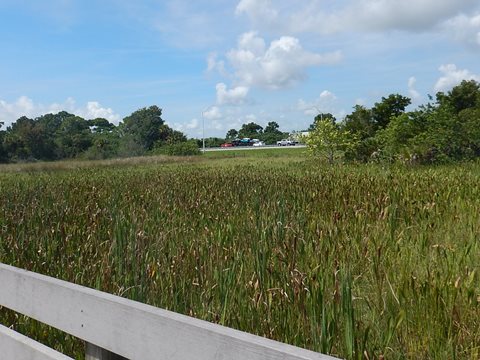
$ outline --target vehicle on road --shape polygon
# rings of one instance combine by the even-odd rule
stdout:
[[[265,143],[261,141],[258,141],[254,143],[253,146],[256,147],[260,147],[265,146]]]
[[[277,141],[277,146],[294,146],[295,144],[295,142],[287,139],[283,139],[279,141]]]
[[[236,139],[232,141],[232,145],[235,146],[252,146],[254,143],[252,139],[248,138],[243,138],[241,139]]]
[[[221,144],[222,149],[223,148],[228,147],[233,147],[233,144],[231,143],[225,143]]]

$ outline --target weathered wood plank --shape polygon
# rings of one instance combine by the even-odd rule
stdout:
[[[325,360],[334,358],[328,356],[203,321],[63,281],[6,265],[0,263],[0,304],[66,332],[114,353],[130,359],[155,360],[159,359],[180,360],[194,359],[199,360],[271,360],[275,359],[290,360]]]
[[[64,355],[37,342],[21,334],[1,325],[0,326],[0,359],[17,360],[72,360],[71,358]]]

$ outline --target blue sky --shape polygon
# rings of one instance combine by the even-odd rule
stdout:
[[[104,117],[115,123],[139,108],[155,104],[163,108],[163,117],[169,125],[193,137],[201,137],[203,116],[207,136],[224,136],[228,129],[240,127],[242,123],[254,121],[263,126],[270,121],[277,121],[285,132],[307,128],[317,110],[334,113],[340,120],[357,104],[371,106],[389,93],[399,93],[412,98],[414,104],[424,103],[438,91],[447,91],[464,79],[480,80],[480,2],[476,0],[268,0],[150,0],[146,1],[106,0],[0,0],[0,120],[8,125],[22,115],[33,117],[49,112],[66,110],[87,118]]]

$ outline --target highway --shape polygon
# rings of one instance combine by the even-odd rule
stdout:
[[[306,145],[300,144],[296,144],[298,145],[290,146],[266,145],[261,147],[247,146],[225,147],[219,147],[205,148],[205,152],[222,151],[228,151],[247,150],[251,150],[272,149],[283,149],[306,148]],[[200,148],[200,151],[202,151],[202,148]]]

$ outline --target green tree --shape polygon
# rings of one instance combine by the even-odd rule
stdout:
[[[372,155],[379,149],[378,141],[374,138],[376,131],[376,127],[373,118],[371,110],[361,105],[356,105],[352,113],[346,116],[342,124],[343,129],[351,133],[359,140],[356,144],[356,146],[351,148],[346,151],[345,156],[348,160],[352,160],[366,162],[370,160]]]
[[[392,159],[399,158],[407,160],[417,155],[416,152],[414,140],[417,135],[423,133],[425,130],[425,124],[422,117],[418,116],[414,113],[405,113],[395,117],[393,117],[385,129],[380,130],[377,134],[377,139],[385,156]]]
[[[275,144],[275,143],[283,138],[288,137],[284,133],[279,130],[279,126],[277,122],[273,121],[270,121],[265,128],[262,135],[260,136],[261,140],[270,145],[271,144]]]
[[[349,132],[343,129],[334,121],[330,118],[315,120],[315,127],[309,133],[305,141],[309,151],[312,155],[319,156],[325,156],[330,164],[334,163],[336,153],[338,152],[345,151],[354,146],[357,141],[355,137]]]
[[[134,112],[129,116],[124,118],[123,121],[122,130],[125,135],[131,135],[125,140],[131,143],[132,139],[136,142],[145,150],[151,150],[154,146],[155,142],[161,139],[160,127],[165,123],[161,117],[162,113],[162,109],[155,105],[148,108],[143,108]]]
[[[442,92],[437,93],[437,101],[440,106],[446,106],[450,107],[454,112],[458,114],[463,110],[480,106],[480,84],[474,80],[463,80],[460,84],[456,86],[450,91],[446,95]]]
[[[158,142],[155,146],[160,146],[166,144],[170,145],[187,141],[187,137],[181,132],[173,129],[168,126],[169,125],[164,124],[160,126],[159,133],[160,134]]]
[[[336,118],[330,113],[318,113],[314,118],[314,120],[312,124],[310,124],[309,129],[308,127],[307,131],[311,131],[315,130],[316,126],[316,125],[318,122],[322,122],[324,120],[329,120],[335,122],[336,122]]]
[[[262,126],[259,125],[253,122],[251,122],[247,124],[243,124],[241,128],[238,133],[238,136],[242,138],[254,138],[258,137],[262,134],[263,130]]]
[[[382,102],[376,103],[372,109],[372,113],[373,121],[378,129],[385,128],[393,117],[397,117],[403,113],[408,105],[411,104],[411,99],[398,94],[391,94],[387,97],[382,97]]]
[[[55,140],[57,147],[59,158],[72,158],[78,156],[89,148],[92,144],[93,138],[88,121],[78,116],[71,116],[64,119],[57,131]]]
[[[5,136],[6,132],[3,130],[1,130],[2,126],[3,128],[4,122],[0,122],[0,163],[3,163],[8,162],[8,154],[5,148],[4,142],[5,140]]]
[[[280,133],[279,128],[279,127],[278,123],[274,121],[269,121],[267,125],[264,130],[264,133]]]
[[[114,130],[115,129],[115,125],[109,122],[107,119],[103,118],[96,118],[94,119],[88,120],[88,123],[90,128],[93,133],[101,133],[110,132]]]
[[[226,134],[226,139],[231,140],[232,140],[238,137],[238,131],[235,129],[230,129]]]
[[[20,160],[50,160],[55,158],[54,149],[55,149],[50,140],[51,138],[45,129],[44,124],[24,116],[22,116],[8,128],[5,139],[5,143],[10,156]]]
[[[372,111],[361,105],[355,105],[352,113],[346,116],[343,122],[343,128],[356,135],[362,140],[374,136],[375,132],[375,124],[372,115]]]

